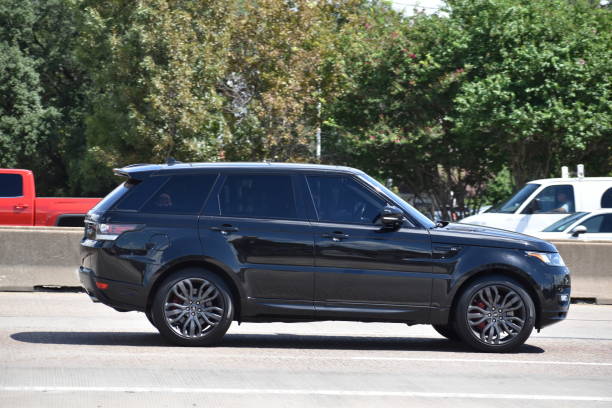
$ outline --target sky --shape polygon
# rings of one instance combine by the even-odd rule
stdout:
[[[443,0],[391,0],[394,9],[399,11],[403,11],[407,15],[412,15],[415,8],[423,11],[428,14],[436,12],[443,4]]]

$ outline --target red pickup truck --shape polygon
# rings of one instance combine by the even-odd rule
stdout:
[[[34,176],[31,170],[13,169],[0,169],[0,225],[37,226],[82,226],[84,218],[87,212],[101,200],[100,198],[36,198]]]

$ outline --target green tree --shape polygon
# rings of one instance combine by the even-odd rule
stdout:
[[[2,41],[0,45],[0,167],[31,167],[27,165],[33,162],[39,147],[44,144],[49,134],[48,124],[53,120],[57,112],[52,108],[47,108],[42,105],[40,94],[42,90],[40,84],[39,76],[36,70],[36,64],[34,60],[24,55],[18,47]]]
[[[560,163],[583,162],[602,174],[610,172],[610,49],[609,12],[586,3],[561,0],[550,3],[507,0],[449,1],[448,14],[405,18],[384,5],[374,3],[365,13],[353,15],[339,34],[348,79],[343,93],[327,111],[325,134],[326,140],[326,160],[357,165],[384,179],[392,177],[402,190],[429,197],[438,209],[455,204],[463,206],[469,195],[480,197],[479,192],[505,168],[509,169],[515,184],[555,173]],[[471,204],[478,207],[479,203],[472,199]]]
[[[92,113],[86,120],[88,149],[81,176],[83,185],[98,188],[92,182],[99,172],[90,173],[90,169],[101,168],[108,175],[110,167],[139,162],[160,162],[171,156],[191,161],[216,159],[218,141],[223,133],[223,117],[220,113],[221,102],[216,89],[218,78],[223,74],[227,51],[226,39],[228,27],[227,21],[233,3],[217,1],[157,0],[138,2],[126,0],[110,0],[102,2],[87,2],[84,7],[83,42],[81,52],[82,64],[96,68],[92,72],[94,86],[91,91]],[[113,179],[105,179],[104,184],[110,184]]]
[[[609,29],[612,23],[610,10],[593,6],[592,2],[559,0],[543,2],[504,0],[488,0],[468,1],[450,1],[451,13],[448,22],[461,34],[460,41],[464,46],[454,51],[463,61],[469,80],[462,85],[453,99],[455,109],[449,119],[453,125],[453,133],[469,144],[486,142],[489,146],[489,155],[504,158],[518,187],[530,179],[558,175],[560,165],[580,162],[593,163],[594,171],[605,174],[610,171],[610,141],[612,137],[612,102],[610,98],[612,87],[612,33]],[[597,155],[608,156],[607,170],[605,162],[590,159]]]
[[[75,51],[77,35],[76,27],[80,14],[71,0],[48,0],[43,2],[32,0],[0,0],[0,41],[20,52],[2,53],[6,61],[10,60],[19,65],[19,61],[27,61],[26,66],[31,73],[26,76],[14,72],[3,84],[8,87],[23,88],[20,92],[28,92],[39,107],[32,110],[28,115],[29,119],[36,118],[37,126],[32,125],[25,137],[17,132],[10,136],[13,151],[22,142],[27,140],[27,146],[21,149],[24,153],[14,160],[0,164],[33,169],[37,174],[37,186],[40,194],[79,194],[78,190],[70,186],[73,171],[84,151],[85,144],[83,119],[88,105],[84,92],[88,83],[86,74],[77,61]],[[6,112],[1,119],[6,121],[11,114]],[[37,109],[44,111],[36,115]],[[11,92],[4,94],[7,99]]]

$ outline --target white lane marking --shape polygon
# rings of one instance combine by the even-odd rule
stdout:
[[[518,394],[448,393],[402,391],[378,391],[340,390],[278,389],[253,389],[231,388],[194,388],[172,387],[104,387],[82,386],[1,386],[0,391],[11,392],[88,392],[143,393],[220,394],[247,395],[257,394],[264,395],[316,395],[339,396],[386,397],[438,398],[483,399],[506,399],[529,400],[570,401],[587,401],[612,402],[612,397],[594,396],[578,396]]]
[[[589,366],[612,367],[612,362],[591,362],[569,361],[537,360],[486,359],[450,358],[391,357],[377,356],[367,357],[369,356],[298,356],[284,355],[262,354],[251,354],[247,355],[237,354],[205,354],[197,355],[174,352],[169,354],[149,353],[136,353],[140,357],[145,357],[149,356],[158,358],[162,357],[166,357],[176,358],[180,356],[187,356],[191,358],[199,358],[208,359],[212,358],[250,360],[269,360],[273,359],[284,360],[302,360],[335,361],[339,360],[360,361],[393,361],[447,363],[471,363],[504,364],[547,365],[574,366]],[[108,356],[108,353],[91,352],[93,353],[85,353],[89,356],[95,355]]]

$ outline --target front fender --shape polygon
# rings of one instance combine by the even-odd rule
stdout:
[[[499,273],[513,277],[525,286],[528,291],[533,297],[537,309],[544,301],[543,294],[547,286],[551,285],[551,280],[545,272],[545,264],[537,265],[538,260],[527,256],[524,251],[515,249],[469,246],[463,247],[459,255],[454,259],[450,259],[442,265],[436,265],[439,272],[434,277],[432,284],[432,310],[438,310],[432,316],[432,324],[443,324],[447,322],[454,302],[469,282],[484,274]]]

